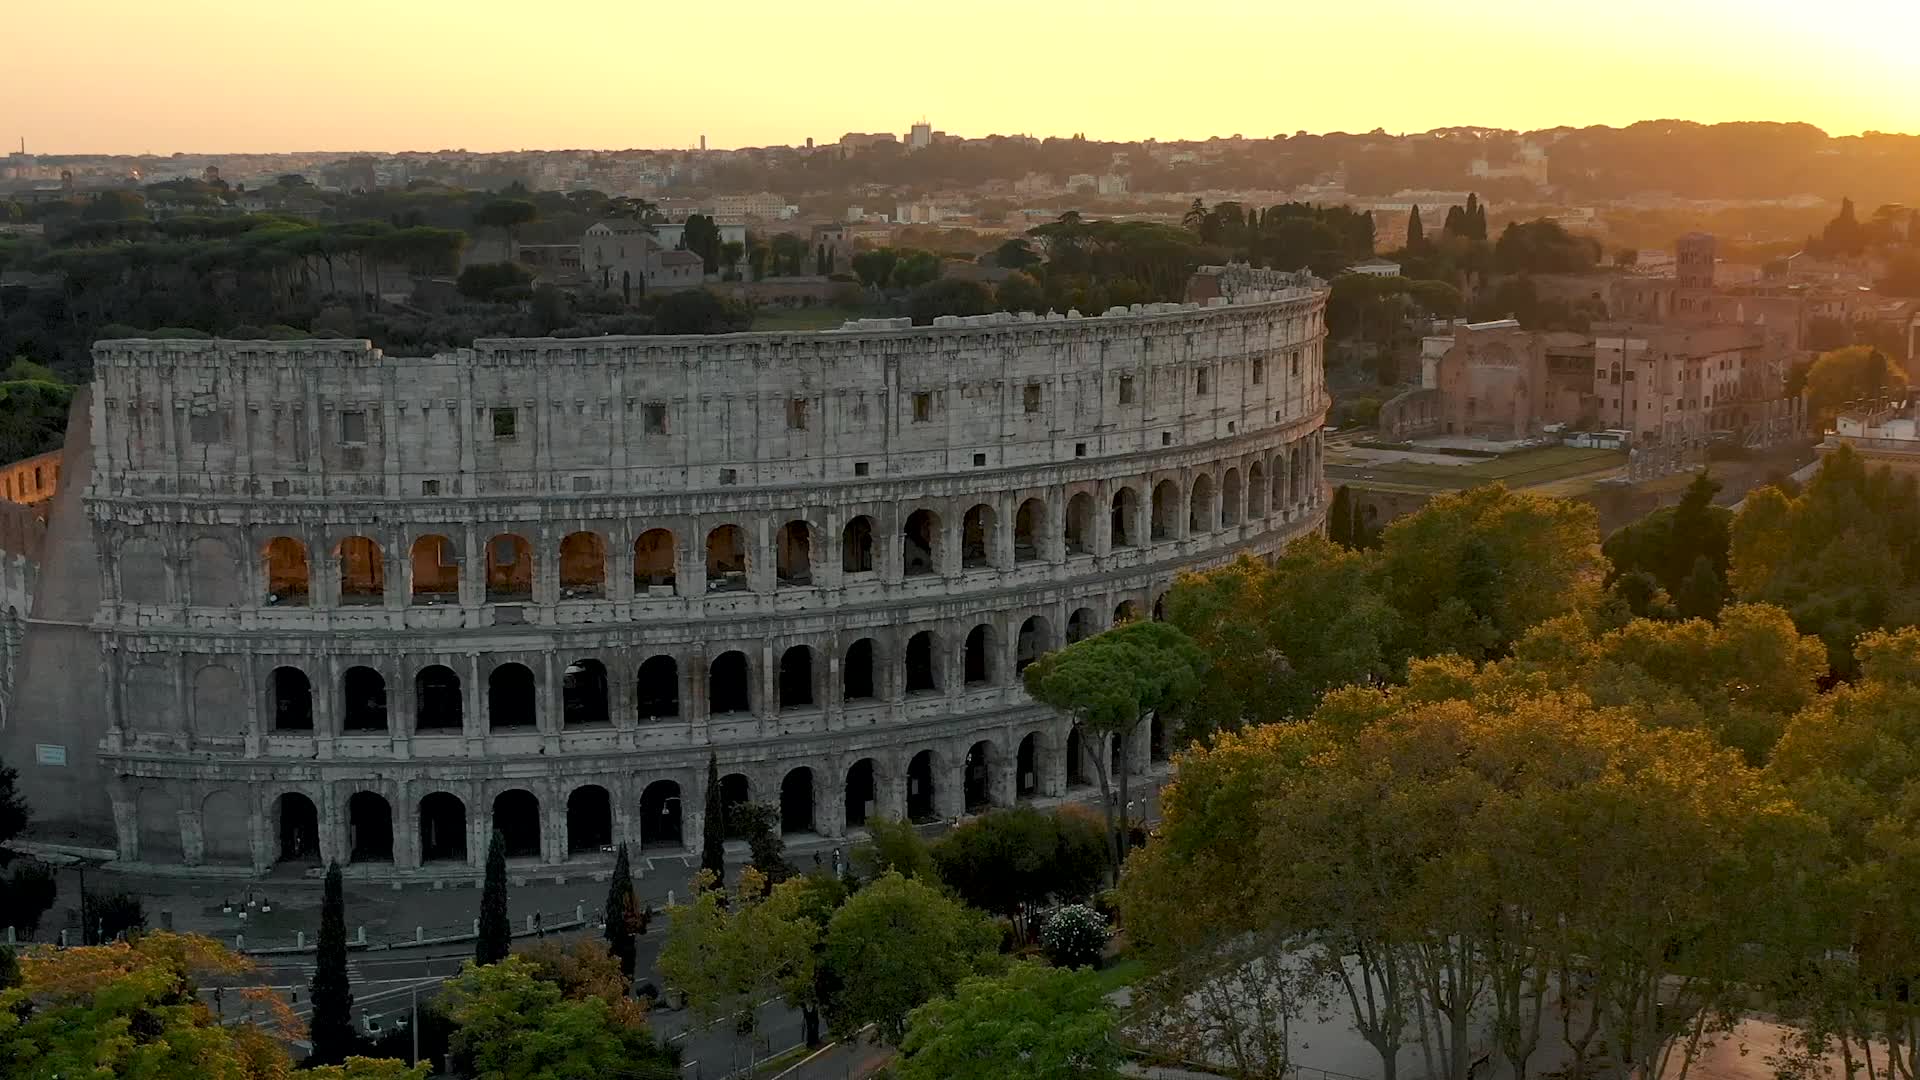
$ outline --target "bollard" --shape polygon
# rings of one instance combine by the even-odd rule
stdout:
[[[11,945],[16,944],[16,932],[14,927],[10,925],[6,928],[6,944]]]
[[[164,909],[159,912],[159,918],[161,929],[167,931],[173,931],[173,912],[169,909]]]
[[[424,927],[417,924],[415,937],[416,943],[420,943],[424,942]]]
[[[477,936],[479,932],[479,921],[476,917],[472,922],[472,934]]]
[[[244,939],[244,934],[236,934],[235,939],[235,952],[243,952],[245,948]]]
[[[577,922],[585,922],[584,906],[582,903],[576,903],[575,918]]]
[[[296,930],[296,948],[300,949],[304,949],[305,945],[305,934],[304,930]]]
[[[670,889],[668,892],[666,899],[667,906],[671,907],[675,905],[675,896],[674,891]]]
[[[526,917],[526,931],[529,933],[533,932],[534,928],[534,916],[530,914]]]
[[[357,928],[356,941],[357,944],[364,946],[367,940],[366,928],[363,923]]]
[[[66,948],[68,944],[68,930],[62,929],[59,935],[59,947]]]

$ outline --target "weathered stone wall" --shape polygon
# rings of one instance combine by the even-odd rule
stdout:
[[[98,344],[88,467],[69,448],[70,490],[85,483],[84,543],[49,548],[64,582],[61,602],[94,632],[61,645],[91,688],[52,689],[53,671],[28,671],[36,699],[67,695],[68,778],[85,774],[94,790],[76,793],[28,764],[30,793],[77,833],[108,825],[123,859],[262,867],[307,851],[405,874],[435,859],[477,866],[492,819],[519,829],[521,850],[554,863],[606,839],[697,848],[708,754],[754,799],[782,805],[788,828],[837,836],[867,813],[957,814],[970,804],[1062,793],[1073,775],[1067,728],[1018,689],[1017,670],[1039,653],[1128,617],[1148,617],[1177,572],[1270,551],[1321,522],[1323,290],[1307,279],[1258,271],[1207,306],[1156,305],[1087,319],[997,316],[805,334],[478,341],[473,349],[427,359],[387,358],[364,342],[111,341]],[[1144,730],[1130,760],[1144,769],[1156,739]]]

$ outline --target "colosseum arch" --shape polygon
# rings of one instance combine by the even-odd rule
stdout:
[[[812,529],[804,520],[792,520],[781,526],[775,536],[776,586],[803,586],[813,584]]]
[[[543,850],[543,821],[539,799],[533,792],[524,788],[511,788],[498,793],[493,799],[491,820],[492,828],[500,834],[506,858],[539,858]]]
[[[1042,655],[1054,648],[1053,633],[1050,622],[1043,616],[1036,615],[1026,618],[1019,629],[1016,645],[1015,674],[1019,675]]]
[[[1263,519],[1267,514],[1267,495],[1265,483],[1265,471],[1261,462],[1257,460],[1249,463],[1247,481],[1247,518],[1252,519]]]
[[[273,669],[268,676],[268,714],[272,721],[272,729],[279,732],[311,732],[314,727],[313,701],[311,683],[306,673],[297,667],[281,666]]]
[[[1241,506],[1243,495],[1241,475],[1237,468],[1230,468],[1225,471],[1222,483],[1220,514],[1220,524],[1224,527],[1230,528],[1238,526],[1241,520]]]
[[[905,776],[906,780],[907,815],[909,820],[919,823],[932,821],[937,815],[935,754],[932,750],[921,750],[909,759]]]
[[[909,576],[926,575],[938,573],[943,540],[939,515],[925,508],[913,511],[907,519],[903,531],[903,574]]]
[[[1114,611],[1111,625],[1118,626],[1128,622],[1134,621],[1139,618],[1139,611],[1137,603],[1131,599],[1126,599],[1117,604]]]
[[[1091,554],[1093,549],[1094,507],[1092,496],[1084,491],[1075,494],[1068,502],[1063,532],[1064,545],[1068,555],[1082,555]]]
[[[1068,620],[1066,635],[1066,644],[1072,644],[1091,636],[1098,631],[1095,613],[1091,609],[1082,607],[1073,611]]]
[[[297,791],[287,791],[276,796],[271,803],[270,823],[275,842],[275,862],[319,862],[319,817],[316,805],[308,795]]]
[[[634,584],[637,592],[658,588],[670,590],[677,585],[677,542],[673,533],[665,529],[647,529],[636,539],[634,549]]]
[[[716,527],[709,532],[706,542],[706,571],[708,591],[741,591],[749,588],[749,564],[744,531],[737,525],[727,524]]]
[[[424,667],[415,675],[416,731],[459,731],[463,728],[464,698],[461,679],[450,667],[435,664]]]
[[[784,710],[813,707],[817,702],[814,688],[815,668],[812,649],[805,645],[794,645],[784,650],[780,655],[778,685],[778,709]]]
[[[574,660],[567,665],[563,674],[562,699],[563,708],[562,721],[563,727],[568,729],[592,726],[604,726],[611,723],[610,686],[606,668],[598,659],[585,658]]]
[[[654,655],[641,664],[636,673],[636,717],[641,721],[675,718],[679,715],[680,683],[677,660],[672,655]]]
[[[1030,799],[1040,794],[1040,770],[1044,751],[1042,735],[1038,732],[1029,732],[1021,740],[1017,747],[1015,757],[1015,799]]]
[[[491,602],[523,602],[531,599],[533,590],[534,565],[531,545],[522,537],[515,534],[508,533],[493,536],[486,545],[486,601]]]
[[[683,810],[680,784],[673,780],[664,779],[651,782],[643,789],[640,801],[640,836],[642,849],[662,849],[679,850],[684,846],[683,833]],[[715,823],[708,827],[718,827]]]
[[[780,805],[780,828],[783,835],[815,832],[814,778],[813,769],[802,766],[790,769],[782,779]]]
[[[997,748],[988,740],[979,740],[972,745],[965,756],[963,768],[963,807],[967,813],[978,813],[992,806],[994,774],[1005,765],[998,761]]]
[[[849,702],[872,700],[877,696],[877,669],[875,644],[872,638],[863,638],[853,642],[848,648],[841,671],[843,700]]]
[[[348,861],[352,863],[392,861],[394,852],[394,825],[392,808],[387,798],[376,792],[363,790],[354,793],[348,800]]]
[[[352,666],[343,671],[341,690],[341,716],[343,731],[360,733],[383,732],[388,729],[386,682],[384,676],[375,669],[364,666]]]
[[[904,655],[905,686],[907,694],[924,693],[937,693],[941,690],[935,634],[931,631],[921,631],[912,635],[908,640]]]
[[[849,574],[872,572],[875,568],[875,531],[872,517],[861,515],[851,519],[843,529],[842,548],[842,572]]]
[[[122,601],[143,605],[162,605],[170,603],[166,552],[159,541],[149,537],[135,536],[125,541],[120,548],[118,558],[119,592]]]
[[[1304,505],[1311,500],[1305,473],[1308,455],[1305,446],[1301,445],[1296,447],[1291,456],[1291,469],[1289,487],[1295,506]]]
[[[238,675],[230,668],[222,664],[208,664],[195,672],[192,691],[192,721],[195,734],[211,737],[234,737],[245,734],[248,712],[246,698]]]
[[[1214,530],[1215,512],[1213,482],[1211,476],[1203,472],[1194,477],[1189,500],[1189,534],[1201,535]]]
[[[535,677],[530,668],[517,662],[505,662],[495,666],[488,675],[488,729],[495,731],[536,727],[538,720],[537,695]]]
[[[442,790],[426,794],[419,802],[420,857],[423,863],[449,862],[464,863],[468,861],[468,812],[465,803],[456,795]]]
[[[1047,533],[1047,521],[1046,504],[1038,498],[1029,498],[1020,503],[1015,516],[1013,544],[1015,562],[1020,563],[1037,561],[1044,557],[1042,539]]]
[[[746,653],[737,649],[719,653],[710,664],[708,702],[710,715],[747,714],[752,713],[752,668]]]
[[[874,759],[867,757],[855,761],[848,769],[844,788],[845,810],[844,824],[849,828],[865,827],[868,819],[877,808],[877,773]]]
[[[459,603],[460,561],[455,546],[447,536],[429,533],[414,539],[409,551],[411,574],[410,601],[415,604]]]
[[[184,858],[179,819],[179,805],[173,793],[155,785],[140,787],[135,799],[137,840],[140,860],[148,863],[181,862]]]
[[[990,567],[994,561],[994,545],[997,520],[993,508],[985,503],[975,505],[967,510],[963,518],[962,537],[962,566],[966,569],[977,569]]]
[[[171,733],[182,731],[172,672],[154,663],[134,663],[125,670],[125,726],[131,730]]]
[[[190,586],[193,604],[204,607],[237,607],[243,602],[242,589],[244,578],[240,563],[230,546],[223,540],[205,536],[195,539],[190,548]]]
[[[310,596],[311,577],[307,546],[297,538],[276,536],[269,539],[262,548],[263,576],[267,586],[265,602],[268,606],[297,606],[307,604]],[[123,592],[126,573],[123,556],[122,567]]]
[[[574,789],[568,796],[566,809],[567,849],[569,854],[590,854],[609,849],[613,844],[614,825],[611,795],[605,787],[593,783]]]
[[[1170,478],[1159,481],[1153,488],[1150,539],[1155,542],[1172,540],[1178,537],[1182,503],[1178,484]]]
[[[339,588],[338,602],[343,605],[376,605],[384,602],[385,588],[385,571],[383,554],[378,542],[364,536],[355,535],[342,538],[335,546],[333,553],[337,561]]]
[[[250,817],[243,794],[222,788],[210,793],[200,802],[203,860],[211,864],[244,866],[252,863],[252,849],[250,831]]]
[[[990,624],[982,623],[973,627],[964,640],[962,669],[964,684],[970,687],[983,686],[996,682],[997,638],[994,627]]]
[[[1111,503],[1110,514],[1111,547],[1116,548],[1132,547],[1137,545],[1138,497],[1132,487],[1122,487],[1115,492]]]
[[[592,531],[578,531],[563,537],[559,552],[559,580],[562,599],[597,598],[604,597],[607,574],[605,543],[600,534]]]
[[[1273,513],[1286,513],[1289,509],[1287,482],[1290,469],[1288,452],[1283,449],[1274,455],[1271,482],[1271,505]]]

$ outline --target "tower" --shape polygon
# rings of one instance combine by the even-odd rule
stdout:
[[[1676,243],[1677,276],[1679,287],[1684,290],[1710,291],[1714,285],[1714,268],[1716,253],[1716,239],[1710,234],[1699,232],[1684,234]]]

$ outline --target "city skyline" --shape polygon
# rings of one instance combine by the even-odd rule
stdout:
[[[725,148],[830,141],[849,131],[901,131],[922,115],[952,134],[1074,134],[1113,142],[1383,129],[1397,133],[1463,125],[1532,130],[1670,118],[1704,123],[1762,120],[1809,122],[1834,135],[1920,131],[1920,102],[1900,85],[1913,66],[1903,52],[1920,34],[1920,12],[1868,0],[1835,0],[1812,25],[1781,1],[1623,0],[1598,25],[1572,19],[1566,6],[1485,0],[1459,16],[1435,22],[1422,6],[1389,1],[1360,23],[1338,12],[1285,11],[1232,1],[1183,6],[1180,21],[1194,32],[1167,34],[1164,4],[983,4],[968,24],[1002,29],[966,39],[945,26],[902,26],[893,7],[867,0],[817,6],[796,26],[789,10],[748,0],[730,24],[755,31],[712,35],[708,50],[689,46],[698,26],[667,35],[633,8],[591,4],[566,24],[510,25],[505,5],[422,2],[394,12],[369,0],[342,0],[317,19],[312,9],[243,9],[221,0],[190,0],[162,9],[109,0],[84,27],[86,63],[117,78],[74,79],[79,24],[71,9],[31,8],[12,17],[18,40],[50,43],[16,53],[0,76],[0,137],[45,154],[124,154],[670,148]],[[209,48],[208,37],[243,11],[248,22]],[[1783,78],[1810,63],[1846,78]]]

